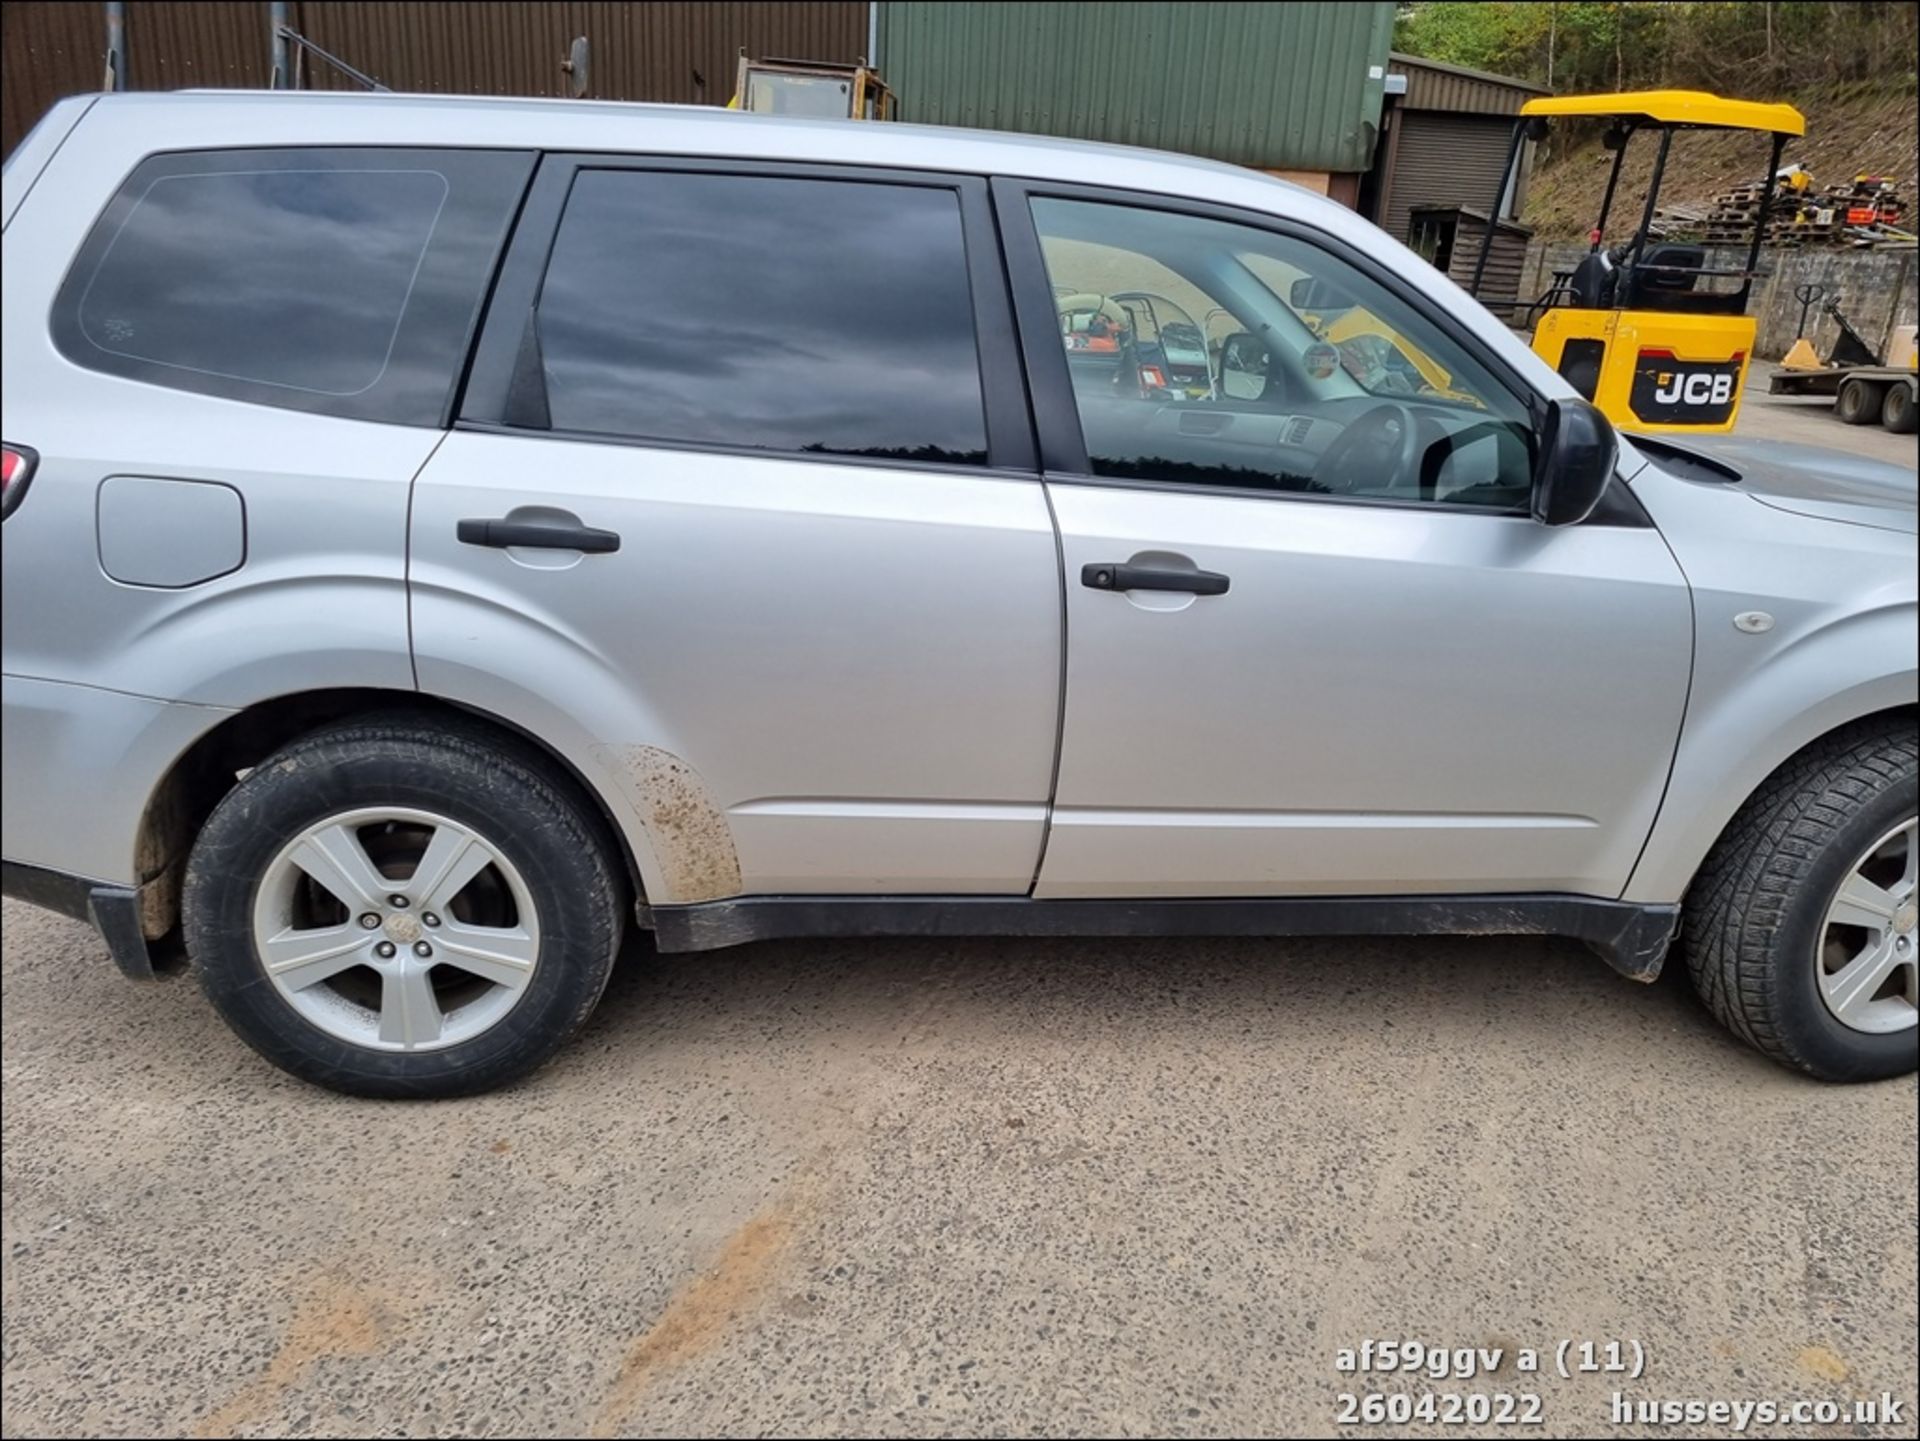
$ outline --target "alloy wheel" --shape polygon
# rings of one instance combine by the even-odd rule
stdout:
[[[1920,1019],[1920,935],[1916,935],[1916,880],[1920,878],[1919,821],[1910,818],[1883,835],[1847,872],[1825,915],[1817,943],[1817,972],[1821,996],[1836,1019],[1853,1030],[1883,1034],[1913,1028]]]
[[[266,869],[253,905],[254,948],[269,982],[300,1016],[329,1035],[369,1049],[411,1051],[442,1049],[469,1040],[501,1021],[525,992],[539,963],[540,937],[537,911],[523,877],[497,846],[471,827],[426,810],[381,807],[339,813],[309,826],[283,847]]]

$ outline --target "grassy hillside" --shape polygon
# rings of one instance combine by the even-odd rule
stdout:
[[[1920,7],[1907,0],[1556,0],[1551,3],[1512,3],[1508,0],[1399,0],[1395,36],[1397,48],[1432,59],[1526,79],[1562,95],[1655,89],[1699,89],[1737,98],[1796,104],[1808,120],[1808,135],[1790,146],[1782,163],[1801,162],[1814,172],[1817,188],[1848,182],[1862,172],[1893,177],[1911,206],[1916,199],[1916,52],[1920,50]],[[1581,132],[1560,126],[1536,171],[1525,217],[1547,239],[1581,238],[1596,217],[1611,160],[1594,124]],[[1677,137],[1660,201],[1665,205],[1702,206],[1736,185],[1763,180],[1769,154],[1764,136],[1685,132]],[[1644,136],[1630,148],[1610,234],[1635,224],[1657,145]]]
[[[1891,94],[1881,87],[1833,87],[1783,96],[1808,118],[1807,136],[1790,144],[1781,163],[1801,162],[1814,172],[1817,187],[1843,182],[1862,172],[1894,177],[1912,212],[1920,197],[1920,112],[1913,89]],[[1580,136],[1558,127],[1533,172],[1523,218],[1548,240],[1582,238],[1597,214],[1612,157],[1602,146],[1597,132]],[[1736,132],[1683,132],[1676,136],[1660,198],[1662,205],[1704,205],[1733,186],[1762,178],[1768,158],[1767,137]],[[1636,223],[1657,148],[1656,138],[1641,135],[1629,148],[1609,237],[1619,239]]]

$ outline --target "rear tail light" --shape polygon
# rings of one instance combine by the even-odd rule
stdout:
[[[38,455],[29,448],[8,444],[3,447],[3,458],[0,462],[0,519],[11,515],[20,502],[32,477]]]

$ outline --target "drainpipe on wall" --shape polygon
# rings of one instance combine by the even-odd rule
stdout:
[[[126,44],[125,5],[117,0],[110,0],[104,5],[107,37],[106,59],[102,89],[109,92],[126,90]]]
[[[269,8],[270,48],[270,73],[269,88],[277,90],[293,88],[293,78],[291,74],[289,48],[284,32],[291,27],[290,6],[286,3],[270,3]]]

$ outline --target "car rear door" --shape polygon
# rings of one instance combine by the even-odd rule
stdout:
[[[413,646],[422,689],[485,708],[543,736],[616,802],[654,904],[776,893],[1025,893],[1038,865],[1056,741],[1062,640],[1056,539],[1034,464],[1030,424],[983,180],[811,166],[550,155],[543,162],[496,290],[458,424],[416,482],[410,534]]]
[[[1657,809],[1677,737],[1690,669],[1691,610],[1685,581],[1663,541],[1628,497],[1617,497],[1587,524],[1550,529],[1526,514],[1533,428],[1522,383],[1461,339],[1379,264],[1304,227],[1180,201],[996,180],[996,197],[1034,394],[1047,483],[1062,536],[1069,650],[1058,784],[1038,896],[1487,894],[1513,891],[1619,895]],[[1054,296],[1158,291],[1192,314],[1233,316],[1240,348],[1277,357],[1251,386],[1229,368],[1215,397],[1185,398],[1072,371],[1061,345]],[[1372,336],[1335,347],[1285,304],[1294,286],[1332,283],[1448,372],[1444,393],[1384,366]]]

